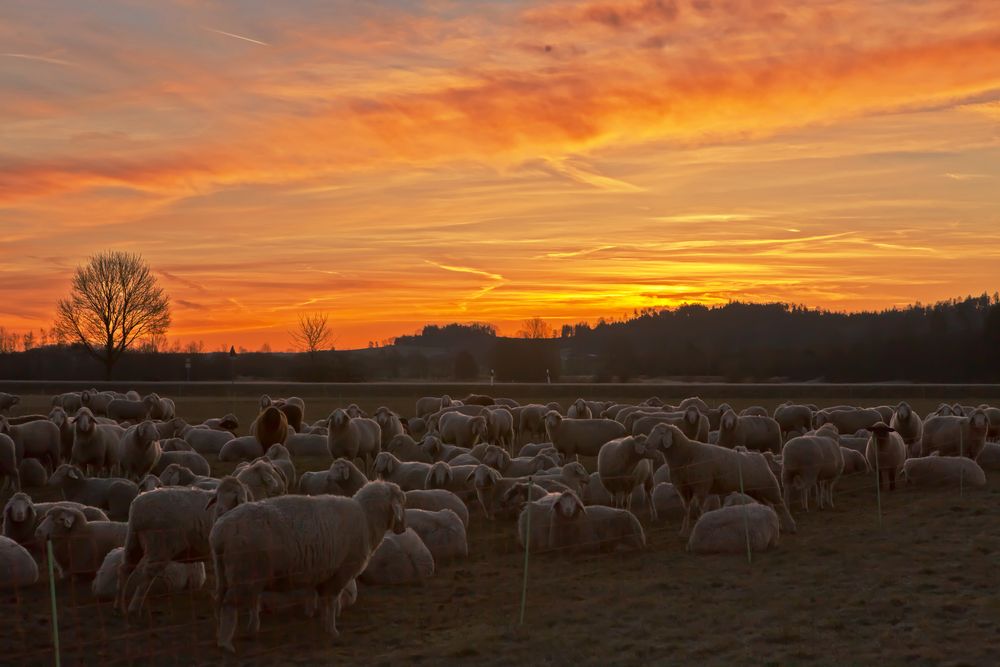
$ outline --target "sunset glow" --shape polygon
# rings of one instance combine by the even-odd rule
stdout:
[[[0,324],[15,332],[48,327],[76,266],[101,249],[140,250],[173,300],[172,339],[284,349],[300,312],[329,311],[341,349],[413,331],[426,323],[485,321],[512,335],[527,317],[542,316],[553,326],[686,303],[778,300],[837,309],[884,308],[1000,289],[1000,3],[975,0],[879,1],[665,0],[558,2],[443,0],[236,2],[175,0],[153,3],[40,0],[7,3],[0,20]]]

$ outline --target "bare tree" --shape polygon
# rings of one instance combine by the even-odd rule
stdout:
[[[26,352],[37,347],[35,335],[33,331],[27,331],[23,336],[23,350]]]
[[[86,265],[78,267],[75,272],[69,297],[58,302],[55,327],[59,335],[70,341],[82,344],[89,354],[105,364],[107,379],[111,378],[114,366],[124,353],[141,340],[164,334],[171,323],[169,299],[157,282],[152,272],[139,254],[120,251],[109,251],[92,256]]]
[[[523,328],[518,331],[518,336],[527,339],[543,339],[551,337],[552,333],[551,327],[542,319],[538,317],[533,317],[522,322]]]
[[[13,353],[17,351],[18,343],[18,338],[17,334],[10,332],[4,327],[0,327],[0,354]]]
[[[331,340],[333,336],[333,332],[329,325],[329,316],[325,313],[317,313],[310,315],[300,316],[297,330],[290,332],[294,344],[302,350],[309,353],[311,357],[315,357],[316,352],[322,349],[332,349]]]

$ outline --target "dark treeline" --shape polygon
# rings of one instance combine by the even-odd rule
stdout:
[[[558,339],[519,339],[499,337],[492,325],[428,325],[418,334],[398,337],[392,345],[361,350],[306,353],[242,353],[233,358],[224,353],[135,352],[125,355],[114,371],[115,379],[155,381],[211,381],[243,379],[346,382],[382,380],[488,380],[492,369],[498,381],[574,380],[603,382],[661,378],[728,381],[929,382],[993,382],[1000,378],[1000,296],[984,296],[877,312],[841,313],[780,304],[731,303],[721,307],[685,306],[672,310],[643,311],[621,321],[564,326]],[[0,380],[94,380],[103,378],[103,368],[76,346],[48,346],[0,355]]]

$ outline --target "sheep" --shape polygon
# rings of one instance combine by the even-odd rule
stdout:
[[[791,496],[793,488],[799,490],[802,509],[808,511],[808,495],[814,488],[817,492],[819,510],[827,506],[834,508],[833,490],[844,469],[844,458],[836,434],[828,430],[821,430],[815,435],[795,437],[788,441],[782,449],[781,483],[784,493],[784,502],[787,508],[791,506]]]
[[[376,457],[373,468],[374,473],[379,479],[395,483],[404,491],[408,491],[427,488],[426,483],[433,464],[417,462],[402,462],[390,453],[382,452]]]
[[[81,393],[80,401],[81,407],[86,407],[96,415],[107,416],[108,405],[117,398],[115,394],[110,392],[98,392],[95,390],[86,390]]]
[[[305,403],[302,398],[296,397],[280,398],[272,399],[267,395],[262,395],[259,402],[260,412],[262,414],[269,408],[273,407],[282,413],[285,417],[286,423],[296,432],[301,432],[302,428],[302,424],[305,414]],[[274,442],[261,442],[265,448]],[[251,433],[255,432],[252,426]]]
[[[452,444],[462,447],[471,448],[479,442],[489,442],[488,426],[486,417],[482,415],[474,416],[464,415],[458,412],[450,412],[441,416],[438,423],[438,429],[440,437],[443,443]]]
[[[813,411],[808,406],[798,404],[784,403],[776,408],[773,414],[773,418],[779,425],[781,433],[783,438],[788,439],[790,432],[797,432],[803,434],[812,428]]]
[[[417,417],[424,418],[452,404],[452,400],[447,394],[439,398],[435,397],[424,397],[417,399],[415,407],[415,413]]]
[[[65,410],[67,414],[74,414],[82,407],[81,396],[81,392],[67,392],[53,397],[51,401],[51,407],[59,407]]]
[[[437,462],[431,465],[424,482],[424,489],[445,489],[454,493],[464,500],[470,500],[475,496],[475,492],[469,488],[468,479],[474,472],[478,464],[462,465],[454,465],[443,462]]]
[[[904,401],[899,403],[893,412],[890,419],[887,423],[899,434],[907,448],[919,442],[922,438],[923,426],[923,420],[915,413],[907,402]]]
[[[557,469],[549,469],[533,476],[536,483],[551,490],[564,490],[560,487],[568,488],[580,495],[584,493],[591,477],[584,466],[578,462],[570,462]]]
[[[164,594],[188,590],[198,590],[202,588],[206,580],[204,563],[184,563],[170,562],[156,580],[160,585],[157,589],[149,591]],[[106,555],[92,583],[91,591],[96,599],[106,601],[116,600],[118,591],[118,570],[124,554],[124,547],[116,547]],[[124,597],[130,597],[131,589],[127,589]]]
[[[394,413],[386,406],[381,406],[375,410],[374,419],[380,428],[380,435],[381,449],[386,450],[389,443],[393,438],[404,434],[404,429],[399,416]]]
[[[433,512],[447,509],[453,511],[467,529],[469,524],[469,508],[457,495],[445,489],[429,489],[427,490],[415,490],[405,492],[406,500],[406,508],[411,509],[420,509]]]
[[[524,503],[518,515],[517,526],[518,543],[523,548],[527,548],[532,552],[546,551],[552,549],[552,542],[551,529],[555,512],[555,503],[560,497],[560,493],[550,493],[537,498],[532,493],[532,499]],[[520,492],[520,488],[514,487],[508,493],[508,497],[516,490]]]
[[[81,408],[74,419],[74,437],[70,461],[90,473],[96,470],[114,471],[120,466],[122,457],[121,440],[123,433],[118,426],[98,423],[96,418],[89,408]]]
[[[888,424],[891,420],[895,412],[895,408],[885,405],[877,406],[869,408],[878,412],[881,416],[881,422]]]
[[[742,409],[738,416],[751,416],[768,417],[770,416],[765,408],[761,406],[749,406],[749,407]]]
[[[315,457],[330,458],[330,453],[328,439],[328,434],[319,435],[315,434],[290,434],[285,444],[293,456],[298,457]]]
[[[487,436],[486,441],[496,444],[506,449],[510,452],[513,452],[515,438],[513,416],[507,408],[501,407],[488,410],[482,415],[486,418],[487,424]]]
[[[987,435],[988,439],[995,441],[1000,439],[1000,408],[990,406],[986,404],[981,404],[978,409],[982,410],[989,420],[990,425],[989,430]]]
[[[544,423],[546,434],[557,450],[568,459],[580,455],[596,457],[604,443],[626,436],[625,428],[619,422],[607,419],[573,419],[565,418],[556,411],[550,410],[545,414]]]
[[[48,475],[45,469],[37,459],[24,458],[18,468],[22,488],[34,488],[46,486],[48,481]]]
[[[176,464],[182,465],[196,475],[205,476],[211,476],[211,470],[209,462],[201,455],[194,451],[163,451],[156,463],[150,471],[153,474],[159,476],[166,470],[169,465]]]
[[[710,431],[717,431],[723,414],[732,409],[732,407],[727,403],[721,403],[715,408],[711,408],[706,412],[702,413],[708,418]]]
[[[427,422],[423,417],[413,417],[406,421],[406,429],[412,437],[419,439],[428,434],[429,428]]]
[[[338,408],[332,412],[329,418],[328,449],[330,455],[334,458],[344,457],[350,459],[361,458],[363,462],[363,470],[367,472],[372,470],[373,461],[380,452],[381,444],[381,432],[378,423],[373,420],[361,417],[355,418],[350,417],[345,410]]]
[[[781,428],[777,421],[767,416],[738,416],[731,410],[722,416],[720,423],[718,445],[731,448],[739,445],[755,451],[770,451],[774,453],[780,453],[782,442]]]
[[[284,443],[289,433],[289,425],[286,415],[276,407],[270,405],[260,413],[252,426],[252,432],[261,447],[261,452],[265,451],[270,445]]]
[[[844,460],[844,465],[843,476],[858,474],[865,474],[870,473],[871,469],[864,454],[855,450],[844,447],[840,447]]]
[[[89,520],[98,521],[107,521],[108,517],[99,509],[72,502],[65,501],[52,503],[33,503],[31,497],[25,493],[20,492],[10,496],[3,510],[2,532],[3,536],[14,540],[40,558],[43,554],[43,544],[37,542],[35,536],[35,530],[48,511],[55,507],[71,507],[81,510]]]
[[[839,433],[853,433],[871,426],[883,420],[883,416],[879,411],[871,409],[844,407],[822,409],[813,415],[813,426],[818,429],[829,422],[838,428]]]
[[[517,457],[533,457],[543,452],[551,452],[558,456],[558,452],[555,448],[552,443],[546,442],[542,443],[528,443],[523,445],[518,451]]]
[[[736,490],[746,493],[762,503],[778,508],[783,530],[795,533],[795,523],[784,503],[779,485],[764,457],[760,453],[738,451],[719,446],[691,441],[675,426],[662,424],[655,427],[647,439],[647,445],[664,453],[670,468],[670,478],[685,503],[686,513],[680,534],[689,535],[692,517],[695,511],[695,501],[700,508],[710,494],[726,494]]]
[[[387,533],[369,561],[359,578],[362,582],[371,585],[397,585],[418,583],[432,576],[435,571],[435,563],[432,553],[417,533],[408,527],[402,534]]]
[[[533,404],[519,406],[511,410],[515,428],[516,439],[520,442],[545,439],[546,434],[546,426],[545,422],[546,416],[550,409],[547,405]]]
[[[11,424],[6,416],[0,415],[0,433],[9,437],[14,442],[18,456],[18,465],[24,457],[39,459],[49,472],[59,464],[61,435],[58,427],[47,419],[16,425]]]
[[[540,454],[534,457],[520,457],[513,459],[505,450],[493,445],[489,445],[483,455],[481,461],[487,465],[494,468],[507,477],[518,477],[531,475],[552,467],[558,467],[559,463],[557,459],[546,454]]]
[[[228,431],[234,438],[239,428],[239,421],[237,417],[231,413],[228,413],[220,418],[211,418],[204,421],[201,425],[211,430],[224,431]]]
[[[653,485],[652,479],[653,471],[652,463],[655,459],[656,451],[648,446],[644,437],[629,436],[610,441],[601,447],[597,460],[598,473],[602,486],[612,495],[613,507],[631,510],[633,490],[640,489],[645,496],[652,513],[652,520],[656,522],[655,508],[650,501]]]
[[[274,465],[281,470],[285,477],[286,481],[286,485],[289,489],[294,488],[297,484],[296,470],[290,454],[287,448],[281,444],[273,444],[267,450],[264,456]]]
[[[232,476],[226,476],[221,479],[213,490],[214,494],[206,504],[206,509],[210,508],[213,513],[213,522],[227,512],[238,506],[253,500],[247,487],[238,479]]]
[[[966,485],[976,487],[980,487],[986,484],[985,472],[975,461],[963,456],[940,456],[936,452],[924,457],[907,459],[903,466],[902,477],[908,484],[927,487]]]
[[[986,444],[977,457],[976,462],[985,470],[1000,470],[1000,444],[991,442]],[[22,471],[22,483],[26,484],[24,475]]]
[[[188,452],[194,452],[194,450],[188,442],[182,438],[176,437],[168,437],[170,438],[161,439],[160,444],[162,453],[183,451]]]
[[[122,453],[121,466],[125,474],[132,479],[138,479],[152,470],[156,465],[162,453],[159,443],[158,433],[152,422],[147,420],[129,428],[123,436],[119,447]]]
[[[430,511],[420,509],[406,508],[406,522],[408,527],[418,534],[432,555],[436,564],[447,562],[468,556],[468,544],[465,524],[455,512],[449,509]]]
[[[660,412],[646,414],[635,419],[626,419],[626,428],[631,430],[632,435],[647,435],[657,423],[671,423],[679,427],[690,439],[703,442],[708,440],[710,424],[708,418],[698,411],[695,407],[691,406],[682,412]]]
[[[235,437],[230,440],[222,447],[218,453],[218,460],[222,462],[241,462],[250,461],[264,455],[265,449],[258,438],[254,435]]]
[[[879,422],[867,429],[871,434],[866,447],[865,457],[868,464],[872,470],[876,471],[879,486],[884,489],[894,490],[896,478],[907,458],[907,449],[902,437],[891,427],[883,422]]]
[[[686,546],[687,552],[706,554],[742,554],[748,549],[752,552],[760,552],[778,546],[780,533],[778,516],[772,508],[758,504],[743,504],[727,506],[703,513],[695,524]]]
[[[227,430],[217,430],[210,428],[199,428],[186,425],[177,431],[178,435],[190,444],[194,451],[206,456],[210,454],[217,457],[223,446],[233,438],[233,434]]]
[[[438,460],[435,456],[435,452],[440,452],[440,447],[424,446],[424,441],[418,442],[408,434],[404,433],[393,437],[383,446],[383,450],[392,454],[402,461],[415,461],[427,463],[432,463]],[[432,440],[438,440],[435,438],[429,438]]]
[[[935,451],[944,456],[966,456],[974,460],[985,445],[990,425],[989,420],[984,411],[976,409],[968,416],[945,416],[933,417],[924,423],[921,441],[921,455],[926,456]]]
[[[672,484],[668,482],[662,482],[655,485],[651,497],[651,505],[655,508],[656,514],[658,520],[663,520],[669,517],[678,519],[682,518],[685,512],[685,507],[682,499]]]
[[[106,410],[106,415],[117,422],[130,421],[134,422],[146,420],[149,416],[149,409],[146,403],[141,400],[121,399],[116,398],[108,403]]]
[[[584,399],[578,398],[570,406],[567,410],[566,416],[569,418],[578,419],[593,419],[593,412]]]
[[[627,510],[598,505],[586,506],[573,491],[564,491],[555,499],[549,539],[552,549],[564,549],[572,552],[585,551],[612,551],[619,547],[630,549],[644,549],[646,545],[645,534],[636,516]]]
[[[159,475],[160,479],[163,486],[190,486],[203,489],[214,490],[220,485],[220,480],[204,475],[197,475],[185,466],[179,463],[170,463]]]
[[[150,419],[165,421],[172,420],[176,415],[176,410],[174,401],[168,398],[161,398],[155,391],[142,398],[142,402],[146,407]]]
[[[259,500],[284,495],[287,491],[287,483],[282,472],[270,461],[264,458],[259,458],[252,462],[239,464],[233,472],[233,475],[246,486],[253,500]]]
[[[7,486],[10,486],[14,492],[20,491],[22,483],[17,452],[17,448],[12,438],[5,434],[0,434],[0,491],[5,491]],[[23,459],[27,461],[32,461],[35,459]]]
[[[300,478],[298,487],[301,494],[310,496],[327,494],[351,497],[369,481],[353,462],[345,458],[340,458],[333,462],[327,471],[305,472]]]
[[[48,486],[60,489],[65,499],[105,510],[114,522],[127,519],[130,504],[138,494],[138,486],[132,481],[121,478],[87,478],[77,466],[69,464],[62,464],[49,479]]]
[[[74,436],[74,424],[64,408],[56,406],[52,408],[48,416],[50,421],[57,426],[60,432],[60,461],[66,461],[70,460]]]
[[[471,485],[475,492],[478,501],[485,515],[489,520],[493,520],[500,516],[508,514],[511,510],[518,511],[519,507],[513,507],[507,503],[506,493],[516,485],[526,482],[523,478],[504,478],[500,472],[482,463],[466,476],[466,483]]]
[[[91,575],[96,574],[107,553],[116,547],[124,546],[127,530],[127,523],[112,521],[89,521],[81,510],[70,507],[55,507],[48,512],[35,531],[36,539],[43,543],[47,540],[52,542],[54,559],[63,574],[80,575]]]
[[[30,553],[22,546],[13,540],[6,537],[0,537],[0,590],[6,591],[19,589],[34,585],[38,581],[39,575],[37,563]]]
[[[722,503],[722,507],[741,506],[743,505],[760,504],[750,496],[737,492],[732,492],[726,496]]]
[[[219,620],[217,642],[221,648],[234,652],[233,637],[241,607],[250,614],[250,630],[259,628],[258,599],[262,591],[278,588],[316,588],[325,627],[330,637],[337,638],[336,617],[337,601],[343,589],[364,571],[371,557],[389,529],[397,534],[405,532],[405,497],[398,486],[384,482],[370,482],[352,498],[332,496],[284,496],[238,506],[217,520],[210,536],[217,587],[216,602]]]
[[[20,403],[20,396],[15,395],[4,392],[0,392],[0,414],[7,415],[12,407]]]

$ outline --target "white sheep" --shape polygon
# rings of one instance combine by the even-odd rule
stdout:
[[[812,429],[812,424],[813,412],[809,406],[799,404],[785,403],[776,408],[774,412],[773,417],[779,425],[783,437],[787,439],[790,432],[797,432],[801,434]]]
[[[532,488],[531,493],[532,499],[524,503],[518,516],[517,527],[518,543],[522,548],[527,547],[532,552],[546,551],[552,548],[551,533],[552,522],[555,514],[555,503],[560,497],[561,493],[549,493],[536,498]],[[515,490],[521,491],[515,488],[510,490],[509,495]]]
[[[163,486],[190,486],[210,490],[214,490],[220,485],[220,480],[214,478],[206,475],[198,475],[180,463],[171,463],[158,475]]]
[[[611,494],[615,508],[632,510],[632,492],[638,489],[645,495],[652,514],[651,519],[656,522],[655,506],[650,502],[653,489],[653,463],[656,459],[656,450],[647,445],[645,437],[628,436],[607,442],[601,448],[598,455],[597,464],[599,476],[602,486]]]
[[[108,403],[105,414],[110,418],[118,422],[130,421],[131,422],[137,422],[145,420],[149,417],[149,407],[141,400],[124,399],[116,398]]]
[[[65,410],[69,414],[74,414],[82,407],[81,396],[81,392],[66,392],[68,393],[58,394],[51,399],[51,407],[59,407]]]
[[[299,480],[299,493],[306,495],[320,495],[327,494],[351,497],[369,481],[351,460],[340,458],[333,462],[327,471],[309,472],[303,473]]]
[[[447,395],[440,397],[424,397],[417,399],[415,407],[415,413],[417,417],[425,418],[431,414],[451,405],[453,400]]]
[[[119,521],[127,519],[130,504],[138,494],[138,487],[134,482],[121,478],[87,478],[77,466],[62,464],[49,479],[48,486],[60,489],[64,499],[105,510],[113,521]]]
[[[13,441],[18,452],[18,463],[25,457],[39,459],[49,472],[59,464],[61,435],[58,427],[50,421],[44,419],[15,425],[10,423],[6,416],[0,415],[0,433],[8,436]]]
[[[815,413],[813,417],[813,427],[817,429],[828,423],[832,424],[837,427],[838,431],[843,434],[855,433],[860,430],[865,429],[883,420],[883,416],[878,410],[843,406],[838,406],[831,408],[826,408]]]
[[[921,455],[926,456],[935,451],[944,456],[966,456],[974,460],[986,444],[986,439],[990,426],[989,420],[984,411],[976,409],[968,416],[938,416],[930,418],[924,423],[921,441]]]
[[[33,585],[38,581],[39,575],[37,564],[29,552],[22,546],[15,541],[6,537],[0,537],[0,590],[16,590]]]
[[[381,449],[386,450],[389,443],[393,438],[404,434],[404,429],[400,417],[392,411],[387,406],[381,406],[374,411],[374,420],[380,426]]]
[[[13,493],[21,490],[21,476],[20,472],[16,446],[12,438],[5,434],[0,434],[0,492],[4,492],[9,485]],[[29,461],[35,459],[24,459]]]
[[[781,451],[782,441],[781,427],[775,419],[765,416],[739,416],[731,410],[722,416],[719,427],[718,445],[730,448],[741,446],[757,451],[770,451],[777,454]]]
[[[328,439],[328,433],[321,434],[305,433],[300,434],[290,434],[285,444],[291,454],[296,457],[316,457],[329,459],[330,453]]]
[[[152,470],[156,465],[162,453],[159,443],[159,435],[152,421],[147,420],[129,428],[123,436],[120,445],[120,450],[122,454],[121,467],[128,478],[135,480],[139,479]]]
[[[458,412],[448,412],[441,416],[438,422],[438,433],[443,443],[456,445],[461,447],[470,448],[481,442],[488,442],[489,437],[487,421],[485,415],[471,416],[462,414]]]
[[[259,500],[284,495],[287,491],[287,482],[282,471],[269,460],[264,458],[260,458],[250,463],[242,463],[234,469],[233,475],[246,486],[253,500]]]
[[[433,512],[448,509],[455,512],[467,529],[469,524],[469,510],[466,504],[455,494],[445,489],[430,489],[426,490],[415,490],[405,492],[407,509],[420,509]]]
[[[871,469],[875,471],[878,478],[878,483],[883,489],[894,490],[896,478],[902,469],[907,457],[907,449],[903,439],[894,429],[881,421],[868,428],[871,433],[866,449],[865,458]]]
[[[435,457],[435,452],[440,455],[440,442],[437,438],[429,437],[430,440],[437,442],[438,448],[423,445],[426,438],[418,442],[408,434],[404,433],[393,437],[383,446],[383,450],[392,454],[402,461],[414,461],[428,463],[432,463],[439,459]]]
[[[352,460],[360,457],[363,461],[362,469],[367,473],[372,470],[372,463],[381,450],[381,433],[379,425],[373,420],[361,417],[351,418],[344,409],[338,408],[332,412],[329,418],[328,447],[329,453],[334,459],[342,457]]]
[[[450,509],[435,511],[411,508],[406,508],[406,525],[418,534],[432,555],[435,565],[468,557],[468,544],[466,527],[460,516]]]
[[[63,407],[52,407],[49,413],[49,420],[56,425],[60,432],[60,461],[70,461],[74,436],[74,424],[70,417]]]
[[[870,473],[871,469],[864,454],[855,450],[844,447],[840,447],[844,460],[844,469],[843,474],[844,476],[856,474],[865,474]]]
[[[485,449],[481,462],[497,470],[507,477],[522,477],[538,473],[549,468],[558,467],[559,463],[557,458],[543,452],[533,457],[520,457],[512,459],[504,449],[490,444]],[[455,465],[453,460],[449,464]]]
[[[284,474],[287,489],[292,489],[296,487],[297,483],[297,478],[295,465],[287,448],[281,444],[272,444],[263,455],[276,467]]]
[[[20,396],[15,395],[4,392],[0,392],[0,415],[7,415],[12,407],[20,403]]]
[[[404,491],[420,489],[425,489],[428,476],[431,470],[432,464],[417,462],[402,462],[390,453],[381,451],[375,459],[373,469],[375,476],[379,479],[395,483]]]
[[[570,459],[579,455],[596,457],[604,443],[626,436],[625,427],[619,422],[608,419],[574,419],[564,418],[558,411],[550,410],[544,416],[544,426],[548,439],[560,453]]]
[[[371,585],[397,585],[418,583],[434,575],[435,569],[435,560],[430,550],[417,533],[408,526],[405,531],[399,534],[387,533],[371,557],[359,578],[361,582]]]
[[[963,456],[940,456],[936,452],[924,457],[907,459],[903,466],[902,478],[909,484],[931,487],[938,486],[956,486],[965,485],[975,487],[980,487],[986,484],[985,472],[975,461]]]
[[[196,475],[203,476],[211,476],[211,470],[209,462],[200,454],[192,450],[188,451],[181,450],[179,451],[163,451],[150,472],[155,475],[159,476],[172,464],[177,464],[183,466]]]
[[[99,392],[92,389],[81,392],[80,401],[82,407],[86,407],[96,415],[107,416],[108,405],[118,397],[112,392]]]
[[[991,442],[986,444],[977,457],[976,462],[985,470],[1000,470],[1000,444]],[[22,483],[27,484],[24,473],[22,471]]]
[[[122,458],[121,440],[125,432],[119,426],[99,423],[89,408],[82,408],[74,418],[74,438],[70,462],[91,474],[97,470],[112,472],[119,468]]]
[[[240,423],[237,417],[231,413],[228,413],[220,418],[208,418],[200,425],[206,428],[219,431],[228,431],[232,437],[236,436]]]
[[[256,435],[248,435],[246,436],[241,436],[230,439],[218,452],[218,460],[222,462],[241,462],[250,461],[264,455],[265,449]]]
[[[811,491],[816,490],[819,510],[827,506],[834,508],[833,490],[844,469],[844,457],[836,434],[831,431],[822,430],[815,435],[801,436],[790,439],[784,446],[781,453],[781,482],[784,494],[784,502],[787,507],[791,507],[791,496],[793,488],[799,490],[802,509],[808,511],[808,498]]]
[[[663,520],[667,518],[676,519],[682,519],[685,512],[685,506],[683,500],[677,492],[675,487],[669,482],[662,482],[655,485],[651,497],[651,505],[655,508],[656,514],[658,520]]]
[[[504,448],[509,452],[513,452],[515,437],[513,416],[508,408],[502,407],[495,407],[487,410],[483,415],[486,419],[487,423],[487,436],[486,441],[497,445]]]
[[[570,406],[567,410],[566,416],[569,418],[578,419],[589,419],[593,418],[594,414],[590,407],[584,399],[578,397]]]
[[[888,423],[900,436],[908,448],[912,445],[919,443],[922,438],[923,426],[923,420],[915,413],[907,402],[904,401],[899,403],[893,412]]]
[[[570,552],[585,551],[612,551],[620,547],[628,549],[643,549],[646,545],[645,534],[636,516],[627,510],[597,505],[587,507],[573,491],[563,491],[555,501],[551,521],[549,541],[551,548]]]
[[[186,563],[170,562],[156,580],[159,586],[149,589],[151,593],[165,594],[187,590],[200,590],[206,581],[204,562]],[[124,547],[116,547],[105,557],[92,583],[91,591],[96,599],[108,601],[116,600],[118,591],[118,571],[124,555]],[[125,598],[131,597],[130,593],[134,594],[134,590],[126,589]]]
[[[35,531],[47,512],[56,507],[70,507],[81,510],[89,521],[107,521],[108,517],[100,509],[83,505],[79,503],[64,501],[49,503],[34,503],[28,494],[20,492],[12,495],[8,500],[3,510],[2,535],[17,542],[39,557],[43,555],[43,544],[38,543],[35,537]]]
[[[116,547],[124,545],[127,531],[127,523],[112,521],[89,521],[81,510],[70,507],[56,507],[48,511],[36,530],[36,539],[43,543],[48,540],[52,542],[54,560],[63,574],[82,575],[92,575],[96,573],[108,552]]]
[[[177,435],[189,443],[193,449],[204,456],[211,455],[217,457],[223,446],[233,438],[233,434],[227,430],[218,430],[207,427],[202,428],[185,425],[177,430]]]
[[[217,520],[211,532],[210,541],[217,581],[218,646],[235,653],[233,642],[240,608],[249,613],[251,632],[259,627],[258,600],[261,592],[276,588],[315,588],[327,633],[335,639],[339,634],[336,627],[337,600],[345,587],[362,573],[387,531],[405,532],[405,497],[397,485],[384,482],[370,482],[352,498],[332,496],[283,496],[236,507]]]
[[[779,517],[772,508],[758,504],[743,504],[727,506],[703,513],[694,526],[686,547],[688,552],[707,554],[743,554],[748,548],[753,552],[761,552],[777,546],[779,542]]]
[[[787,532],[795,532],[795,524],[784,502],[778,482],[763,455],[755,452],[738,451],[715,445],[690,441],[676,426],[660,424],[655,428],[646,441],[650,446],[660,450],[665,456],[670,467],[670,478],[685,503],[686,513],[681,529],[682,536],[689,533],[692,519],[696,510],[700,511],[709,495],[743,491],[760,502],[777,508],[782,521],[782,528]]]

